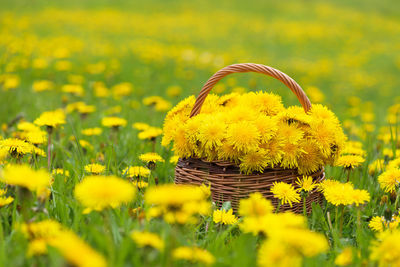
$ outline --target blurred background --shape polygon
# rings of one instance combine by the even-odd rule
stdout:
[[[54,82],[57,89],[66,84],[81,84],[86,92],[86,101],[96,101],[91,97],[93,84],[100,82],[107,88],[122,82],[128,82],[134,87],[133,92],[122,96],[139,103],[143,97],[156,95],[167,98],[174,104],[191,94],[197,94],[206,80],[217,70],[231,63],[252,62],[268,65],[283,71],[296,80],[306,91],[313,103],[319,102],[330,106],[341,119],[361,120],[365,123],[377,122],[389,105],[399,102],[400,74],[400,2],[392,0],[318,1],[217,1],[161,1],[157,0],[143,1],[7,1],[1,0],[0,5],[0,82],[5,92],[15,88],[22,88],[18,92],[3,93],[3,98],[16,104],[1,106],[0,111],[15,115],[22,110],[35,107],[39,110],[57,108],[63,99],[50,97],[45,100],[36,100],[18,95],[31,90],[33,81],[45,79]],[[296,99],[284,85],[260,74],[237,74],[224,79],[215,89],[215,93],[226,93],[233,91],[265,90],[282,95],[285,104],[296,104]],[[26,112],[34,118],[39,112]],[[123,102],[132,107],[133,102]]]

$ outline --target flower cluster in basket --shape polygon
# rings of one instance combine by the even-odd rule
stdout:
[[[196,116],[190,117],[189,115],[195,103],[195,96],[190,96],[179,103],[167,114],[164,124],[164,133],[162,144],[166,146],[173,141],[173,149],[180,158],[203,158],[209,161],[228,161],[235,162],[243,173],[263,172],[264,169],[281,167],[288,169],[297,168],[300,174],[309,174],[318,170],[324,165],[333,163],[340,153],[346,139],[339,121],[333,112],[323,105],[317,104],[312,106],[311,110],[306,114],[301,106],[284,107],[280,96],[272,93],[260,92],[252,92],[243,94],[233,93],[219,97],[220,96],[209,94],[202,107],[201,113]]]

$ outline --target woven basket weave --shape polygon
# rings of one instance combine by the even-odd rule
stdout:
[[[240,199],[245,198],[251,193],[259,191],[277,207],[278,201],[273,196],[270,189],[274,182],[283,182],[291,184],[295,184],[299,175],[297,169],[288,169],[278,168],[266,169],[261,173],[257,173],[246,175],[240,172],[240,168],[235,163],[222,161],[214,161],[210,162],[203,159],[189,158],[185,159],[180,159],[175,170],[175,184],[210,184],[213,201],[220,207],[225,201],[230,201],[234,210],[237,211]],[[255,72],[265,74],[275,78],[284,83],[297,97],[306,112],[310,110],[311,104],[307,96],[298,84],[291,78],[278,70],[264,65],[251,63],[244,63],[227,66],[215,73],[204,85],[198,96],[191,112],[190,117],[196,116],[200,111],[203,104],[208,94],[216,83],[224,77],[231,73],[248,72]],[[314,189],[313,191],[309,192],[306,202],[307,211],[311,212],[311,202],[322,203],[322,194]],[[303,211],[303,203],[294,203],[292,207],[287,204],[280,207],[281,211],[289,210],[299,213]],[[326,177],[323,169],[314,173],[310,174],[315,182],[320,182]]]

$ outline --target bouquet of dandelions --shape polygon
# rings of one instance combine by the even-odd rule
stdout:
[[[200,114],[189,117],[196,100],[194,96],[190,96],[179,103],[167,114],[164,124],[164,135],[162,141],[162,145],[166,146],[173,142],[173,149],[176,155],[182,158],[198,158],[210,161],[227,161],[236,163],[240,168],[241,172],[247,174],[261,172],[265,169],[272,168],[297,169],[299,174],[306,175],[317,171],[327,164],[332,164],[340,153],[346,139],[339,121],[333,112],[326,107],[319,104],[313,105],[307,113],[299,106],[284,107],[280,96],[272,93],[260,92],[252,92],[244,94],[233,93],[218,97],[220,96],[210,94],[204,102]]]

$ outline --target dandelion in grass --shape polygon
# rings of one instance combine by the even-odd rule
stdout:
[[[392,230],[397,228],[399,226],[400,222],[400,218],[398,215],[394,215],[388,220],[383,216],[374,216],[370,221],[368,225],[371,230],[378,232],[382,232],[388,229]]]
[[[273,193],[274,197],[279,199],[279,200],[280,205],[289,204],[291,208],[292,207],[292,203],[299,203],[300,201],[300,196],[296,191],[293,185],[282,182],[274,182],[272,187],[271,188],[271,192]],[[279,211],[279,208],[277,208],[277,211]]]
[[[104,117],[101,122],[102,125],[106,127],[117,129],[120,127],[122,127],[126,126],[127,122],[125,119],[118,117]]]
[[[30,143],[36,145],[44,144],[47,140],[47,133],[44,131],[40,131],[41,130],[37,131],[33,131],[27,132],[24,134],[26,140]]]
[[[138,134],[138,138],[142,140],[148,140],[153,141],[159,136],[162,134],[162,129],[157,127],[150,127],[142,131]]]
[[[37,222],[33,222],[25,223],[17,225],[16,229],[20,232],[27,238],[29,242],[27,254],[29,256],[40,255],[47,254],[47,246],[51,240],[55,239],[61,232],[61,231],[65,230],[63,226],[56,221],[50,219],[46,219],[48,220],[44,220]]]
[[[154,170],[157,162],[165,162],[165,160],[158,154],[153,152],[149,152],[149,153],[140,154],[139,159],[147,163],[147,167],[151,170]]]
[[[180,156],[175,155],[171,157],[169,161],[170,163],[176,165],[178,163],[179,157]]]
[[[85,208],[84,213],[89,213],[93,210],[98,211],[108,208],[116,208],[122,205],[130,202],[134,199],[136,192],[135,187],[129,182],[114,176],[87,176],[75,187],[74,194],[76,198]]]
[[[19,158],[26,154],[32,153],[34,150],[34,146],[31,144],[22,140],[14,138],[9,138],[1,140],[0,141],[0,149],[7,151],[12,156],[18,159]]]
[[[336,166],[341,166],[349,170],[351,170],[361,165],[365,160],[363,157],[356,155],[343,155],[339,157],[336,162]]]
[[[376,160],[369,164],[368,167],[368,172],[371,176],[372,175],[382,172],[384,167],[384,160],[382,159],[376,159]]]
[[[102,131],[102,129],[98,127],[93,127],[95,128],[87,128],[82,130],[81,133],[86,136],[96,136],[101,135]]]
[[[139,180],[140,181],[133,181],[132,184],[139,189],[142,189],[148,187],[149,183],[148,185],[148,182],[143,181]]]
[[[369,192],[365,190],[355,189],[354,189],[352,193],[352,200],[355,206],[357,206],[365,204],[370,201],[370,196]]]
[[[179,260],[184,260],[189,261],[193,263],[201,263],[207,265],[211,265],[215,262],[215,258],[214,257],[211,253],[206,250],[200,248],[194,247],[187,247],[183,246],[185,247],[179,247],[173,250],[172,254],[174,259]]]
[[[0,181],[6,184],[13,186],[18,186],[26,188],[31,191],[35,192],[39,195],[46,193],[47,189],[50,185],[51,177],[47,171],[43,170],[35,170],[31,169],[28,165],[18,165],[10,164],[6,165],[0,174]]]
[[[127,166],[122,172],[122,174],[129,178],[140,177],[146,178],[150,176],[151,171],[147,168],[140,166]]]
[[[342,183],[338,182],[340,183],[334,183],[328,186],[326,184],[323,189],[323,193],[327,201],[332,204],[336,206],[343,205],[350,205],[354,203],[353,197],[353,193],[354,189],[352,184],[350,183]]]
[[[400,169],[392,168],[394,169],[389,169],[381,174],[378,178],[378,182],[379,182],[381,188],[386,192],[390,193],[394,193],[398,187],[398,186],[400,182]]]
[[[149,124],[141,122],[135,122],[137,123],[133,123],[132,126],[135,130],[136,129],[140,131],[143,131],[149,129],[151,126]]]
[[[84,140],[80,139],[82,140],[79,140],[79,145],[83,148],[85,152],[88,150],[92,150],[94,149],[93,145],[88,142],[89,141]]]
[[[65,115],[63,111],[61,109],[57,109],[59,110],[43,112],[34,122],[36,125],[41,126],[46,126],[48,135],[48,141],[47,139],[48,145],[47,150],[48,166],[49,171],[51,167],[51,153],[52,145],[51,140],[52,134],[54,129],[66,123],[65,119]]]
[[[334,263],[339,266],[347,266],[353,263],[353,248],[351,247],[345,247],[340,253],[340,254],[336,256],[335,261]]]
[[[296,184],[300,187],[296,190],[301,193],[300,194],[303,200],[303,215],[305,216],[307,215],[306,204],[306,199],[308,196],[309,192],[313,190],[317,186],[314,182],[312,177],[310,176],[303,176],[302,179],[298,178],[297,179]]]
[[[254,192],[256,193],[251,193],[247,199],[241,199],[240,202],[239,209],[239,213],[241,216],[254,217],[259,217],[272,213],[273,209],[274,209],[271,203],[271,201],[264,198],[262,194],[258,192]]]
[[[93,174],[100,174],[104,172],[105,170],[105,166],[101,165],[102,164],[93,163],[91,164],[85,165],[84,168],[86,172]]]
[[[145,202],[150,208],[148,209],[147,216],[149,219],[157,217],[162,217],[167,223],[188,224],[192,224],[198,222],[198,215],[208,215],[211,210],[211,204],[208,200],[208,192],[201,187],[190,185],[181,185],[167,184],[148,188],[145,193]]]
[[[161,251],[163,250],[165,245],[163,240],[161,239],[159,235],[146,231],[133,231],[130,236],[134,241],[137,245],[139,247],[150,247],[158,250]]]
[[[228,225],[231,225],[237,223],[238,219],[233,213],[233,211],[234,210],[230,209],[228,211],[221,209],[223,210],[215,210],[213,213],[213,221],[216,223]]]
[[[5,189],[0,189],[0,208],[9,204],[13,202],[14,198],[10,196],[6,196],[7,190]]]
[[[74,233],[68,230],[62,231],[49,241],[49,245],[57,249],[62,256],[71,264],[74,266],[83,267],[95,266],[98,267],[106,267],[107,265],[106,259],[99,253],[92,248],[85,242]]]
[[[371,253],[370,256],[370,260],[376,262],[381,266],[400,266],[400,242],[399,244],[400,236],[400,230],[396,229],[390,231],[385,231],[378,234],[377,238],[371,242],[370,249]]]

